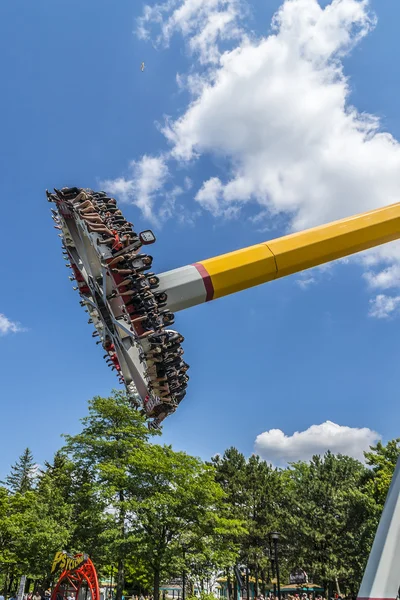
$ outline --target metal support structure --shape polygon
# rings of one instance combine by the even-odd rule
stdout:
[[[278,558],[277,539],[273,539],[274,545],[275,565],[276,569],[277,589],[278,599],[281,600],[280,579],[279,563]]]
[[[400,585],[400,457],[399,459],[392,480],[367,565],[358,595],[358,600],[393,600],[397,598]]]
[[[272,554],[272,551],[270,555],[271,568],[271,572],[273,584],[273,590],[274,598],[276,598],[277,594],[276,582],[275,571],[275,559]]]
[[[181,357],[183,336],[169,328],[174,323],[174,315],[166,310],[164,296],[156,293],[158,278],[149,271],[152,264],[152,257],[139,250],[156,240],[150,229],[137,234],[116,208],[115,200],[106,197],[105,192],[73,187],[47,193],[47,199],[56,205],[51,214],[63,243],[63,252],[67,267],[72,269],[71,280],[78,282],[74,288],[81,296],[80,303],[89,314],[88,324],[93,324],[95,330],[92,334],[103,347],[107,364],[115,372],[120,383],[125,385],[129,398],[134,406],[141,407],[149,421],[149,427],[157,429],[165,418],[174,411],[186,395],[188,366]]]
[[[72,570],[64,570],[61,575],[52,593],[51,600],[61,600],[69,594],[74,596],[76,600],[78,600],[80,590],[82,585],[86,583],[87,587],[90,592],[91,600],[100,600],[100,596],[99,585],[96,570],[91,560],[88,557],[83,564],[79,568]]]
[[[168,308],[175,312],[295,273],[395,240],[400,238],[400,202],[392,205],[262,243],[166,272],[159,275],[160,283],[159,290],[168,293]]]

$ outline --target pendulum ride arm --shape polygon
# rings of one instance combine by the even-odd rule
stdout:
[[[297,233],[289,235],[163,273],[159,275],[160,283],[160,291],[166,291],[168,295],[168,308],[174,312],[292,274],[395,240],[400,238],[400,203],[391,205]]]

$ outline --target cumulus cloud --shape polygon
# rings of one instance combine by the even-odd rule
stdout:
[[[178,32],[197,59],[186,74],[177,74],[178,86],[188,89],[190,100],[178,118],[167,118],[161,129],[171,148],[160,160],[147,157],[133,163],[134,177],[117,179],[109,189],[141,207],[145,214],[153,215],[155,198],[165,182],[168,168],[172,178],[174,166],[189,169],[194,161],[205,155],[223,156],[225,168],[216,167],[193,193],[198,207],[218,218],[237,217],[244,205],[254,206],[254,215],[246,211],[249,224],[255,224],[259,214],[272,230],[279,219],[287,224],[288,231],[295,231],[392,203],[397,202],[400,185],[400,143],[388,132],[384,132],[377,116],[359,112],[350,102],[351,86],[344,70],[343,59],[376,25],[377,21],[368,0],[334,0],[322,7],[317,0],[284,0],[273,18],[270,33],[258,37],[246,29],[243,17],[249,4],[244,0],[169,0],[145,7],[137,28],[138,36],[167,46],[172,36]],[[384,290],[399,287],[400,243],[393,243],[363,254],[358,258],[367,268],[366,278],[371,289]],[[144,185],[144,190],[136,183],[142,179],[139,165],[146,160],[159,160],[154,176],[156,184]],[[174,199],[163,197],[162,219],[174,213]],[[384,296],[386,304],[390,307],[390,296]],[[397,305],[397,296],[392,296],[392,305]],[[378,312],[371,308],[370,314],[378,317]],[[373,303],[382,303],[378,294]],[[143,179],[152,181],[152,173]]]
[[[4,336],[10,333],[16,333],[24,331],[24,330],[18,322],[11,321],[11,320],[7,318],[4,314],[0,313],[0,336]]]
[[[159,26],[161,32],[156,35],[154,42],[168,46],[173,33],[180,32],[188,41],[188,45],[191,52],[197,55],[201,64],[217,63],[220,56],[219,44],[224,41],[242,38],[244,34],[242,29],[239,25],[245,6],[241,0],[167,0],[166,2],[158,3],[153,6],[146,5],[142,15],[138,20],[137,27],[137,33],[140,39],[149,39],[154,29],[154,25]]]
[[[292,435],[287,435],[279,429],[272,429],[257,436],[254,447],[256,453],[266,460],[277,466],[300,460],[308,461],[315,455],[321,455],[329,450],[336,454],[346,454],[361,461],[365,460],[363,452],[369,450],[370,446],[376,443],[381,437],[378,433],[368,428],[355,428],[339,425],[329,421],[318,425],[313,425],[303,432],[296,432]]]
[[[168,167],[163,157],[154,157],[145,155],[138,161],[132,161],[130,165],[130,173],[127,178],[123,177],[113,180],[107,180],[102,182],[103,187],[111,194],[116,195],[124,202],[132,203],[139,208],[145,217],[153,221],[157,221],[153,211],[153,207],[156,196],[162,189],[168,177]]]
[[[370,287],[374,289],[378,288],[383,289],[396,288],[400,287],[400,264],[395,264],[379,272],[373,272],[369,271],[363,275],[368,283]]]
[[[230,171],[226,174],[212,177],[203,183],[195,198],[201,206],[216,216],[226,216],[226,208],[234,204],[254,203],[268,210],[272,218],[281,212],[290,214],[290,229],[298,230],[396,201],[400,182],[400,146],[391,135],[380,132],[378,119],[371,115],[361,114],[349,104],[349,87],[340,58],[374,27],[374,19],[367,9],[367,3],[356,0],[337,0],[323,9],[316,0],[287,0],[275,16],[272,35],[255,41],[247,40],[233,50],[221,55],[218,68],[206,73],[207,85],[199,86],[199,92],[181,117],[166,124],[163,131],[172,146],[172,154],[178,161],[188,161],[207,153],[223,155],[232,161]]]
[[[399,313],[400,300],[400,296],[387,296],[383,294],[378,294],[374,299],[370,300],[370,305],[369,316],[381,319],[386,319]]]

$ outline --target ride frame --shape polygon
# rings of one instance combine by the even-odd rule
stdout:
[[[75,569],[65,570],[61,573],[60,577],[51,595],[51,600],[60,600],[60,597],[65,598],[65,592],[71,592],[77,600],[83,583],[86,582],[88,592],[90,589],[91,600],[100,600],[100,595],[98,579],[96,570],[90,558],[86,557],[83,563]],[[86,600],[87,594],[86,592],[85,600]]]
[[[168,308],[174,312],[292,274],[396,240],[400,238],[400,202],[381,208],[232,252],[159,274],[160,284],[159,290],[168,293]],[[358,595],[358,600],[394,600],[398,595],[400,583],[400,462],[399,458]]]

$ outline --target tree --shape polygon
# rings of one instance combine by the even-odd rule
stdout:
[[[163,447],[150,443],[151,432],[147,429],[143,417],[133,408],[125,395],[116,392],[111,398],[95,397],[89,404],[89,416],[83,419],[82,432],[75,436],[66,436],[66,451],[80,472],[85,472],[96,485],[92,490],[99,503],[103,503],[108,520],[106,526],[100,521],[100,527],[93,539],[101,539],[110,561],[114,558],[117,563],[117,600],[121,598],[124,586],[127,557],[133,554],[151,571],[153,578],[154,596],[158,598],[161,575],[171,573],[177,563],[176,557],[183,553],[180,545],[182,533],[189,534],[192,541],[209,538],[215,543],[218,537],[222,539],[228,531],[233,538],[232,527],[240,529],[240,523],[221,517],[218,510],[224,493],[215,481],[213,468],[186,454],[174,452],[171,447]]]
[[[15,464],[11,466],[11,473],[6,478],[6,483],[12,492],[22,494],[32,489],[34,482],[34,477],[36,468],[34,462],[32,454],[29,448],[26,448]]]
[[[242,521],[223,515],[222,504],[225,495],[221,487],[215,480],[215,469],[182,452],[174,452],[170,446],[151,445],[147,450],[145,460],[141,465],[141,481],[137,488],[138,493],[134,507],[132,525],[136,540],[135,552],[144,558],[153,570],[153,591],[155,599],[159,597],[159,587],[162,574],[180,574],[191,566],[192,571],[197,570],[201,578],[221,567],[228,566],[238,553],[238,549],[232,541],[243,532]]]
[[[33,525],[31,517],[30,508],[34,499],[34,494],[29,491],[23,495],[19,494],[12,494],[9,490],[4,487],[0,487],[0,571],[3,576],[3,586],[5,594],[9,593],[14,583],[18,571],[20,570],[22,561],[21,553],[21,549],[24,539],[26,529]]]
[[[247,461],[245,472],[245,520],[248,533],[243,540],[242,553],[243,559],[254,576],[258,595],[258,582],[261,569],[265,571],[266,563],[266,548],[271,530],[280,530],[285,499],[282,478],[279,471],[254,454]]]
[[[310,463],[300,462],[292,464],[285,475],[288,479],[291,510],[287,514],[287,519],[284,529],[288,550],[288,559],[294,567],[302,566],[314,580],[327,586],[334,584],[336,578],[353,593],[357,590],[373,539],[375,504],[362,485],[367,471],[362,463],[348,456],[336,455],[328,452],[322,457],[314,456]]]
[[[239,452],[236,448],[232,447],[225,451],[222,457],[218,455],[212,458],[212,463],[216,469],[216,480],[221,486],[225,493],[224,503],[229,507],[230,512],[234,517],[243,518],[243,509],[245,502],[246,479],[245,475],[246,465],[246,460],[243,454]]]
[[[65,436],[66,442],[65,450],[77,468],[83,472],[97,484],[96,496],[108,514],[107,526],[102,530],[102,538],[110,558],[115,558],[117,565],[117,587],[116,600],[121,600],[125,581],[125,562],[132,545],[132,539],[128,526],[131,508],[129,502],[135,495],[136,485],[140,483],[140,465],[146,454],[150,433],[145,424],[144,418],[133,408],[126,395],[121,392],[115,392],[111,397],[105,398],[97,396],[89,402],[89,415],[82,420],[83,427],[80,434],[73,436]]]
[[[109,532],[112,528],[113,516],[107,513],[107,503],[104,498],[104,493],[101,489],[91,469],[74,468],[73,475],[73,486],[71,491],[72,521],[73,525],[70,542],[71,548],[78,552],[85,552],[89,554],[99,570],[108,565],[112,559],[109,550]]]
[[[271,531],[279,528],[279,521],[282,511],[282,504],[283,500],[282,487],[283,483],[279,471],[255,455],[246,460],[243,454],[232,446],[221,456],[214,457],[212,461],[216,468],[216,480],[220,483],[226,494],[225,499],[226,508],[232,517],[243,519],[245,525],[240,542],[240,560],[245,563],[254,575],[257,589],[260,574],[265,580],[265,571],[267,567],[267,552],[268,536]]]
[[[23,494],[16,493],[11,496],[14,503],[24,506],[23,518],[20,524],[18,535],[14,536],[13,545],[16,556],[16,564],[20,572],[28,575],[28,579],[33,579],[41,587],[46,587],[50,584],[51,576],[50,570],[55,553],[61,549],[68,548],[73,529],[72,514],[72,507],[70,502],[71,474],[70,465],[63,462],[63,458],[57,452],[53,464],[45,462],[46,468],[40,471],[36,479],[36,485],[34,491],[28,491]]]
[[[385,445],[380,440],[375,446],[370,446],[370,452],[365,452],[366,463],[373,468],[367,479],[369,491],[379,505],[383,508],[396,465],[400,455],[400,437],[389,442]]]

